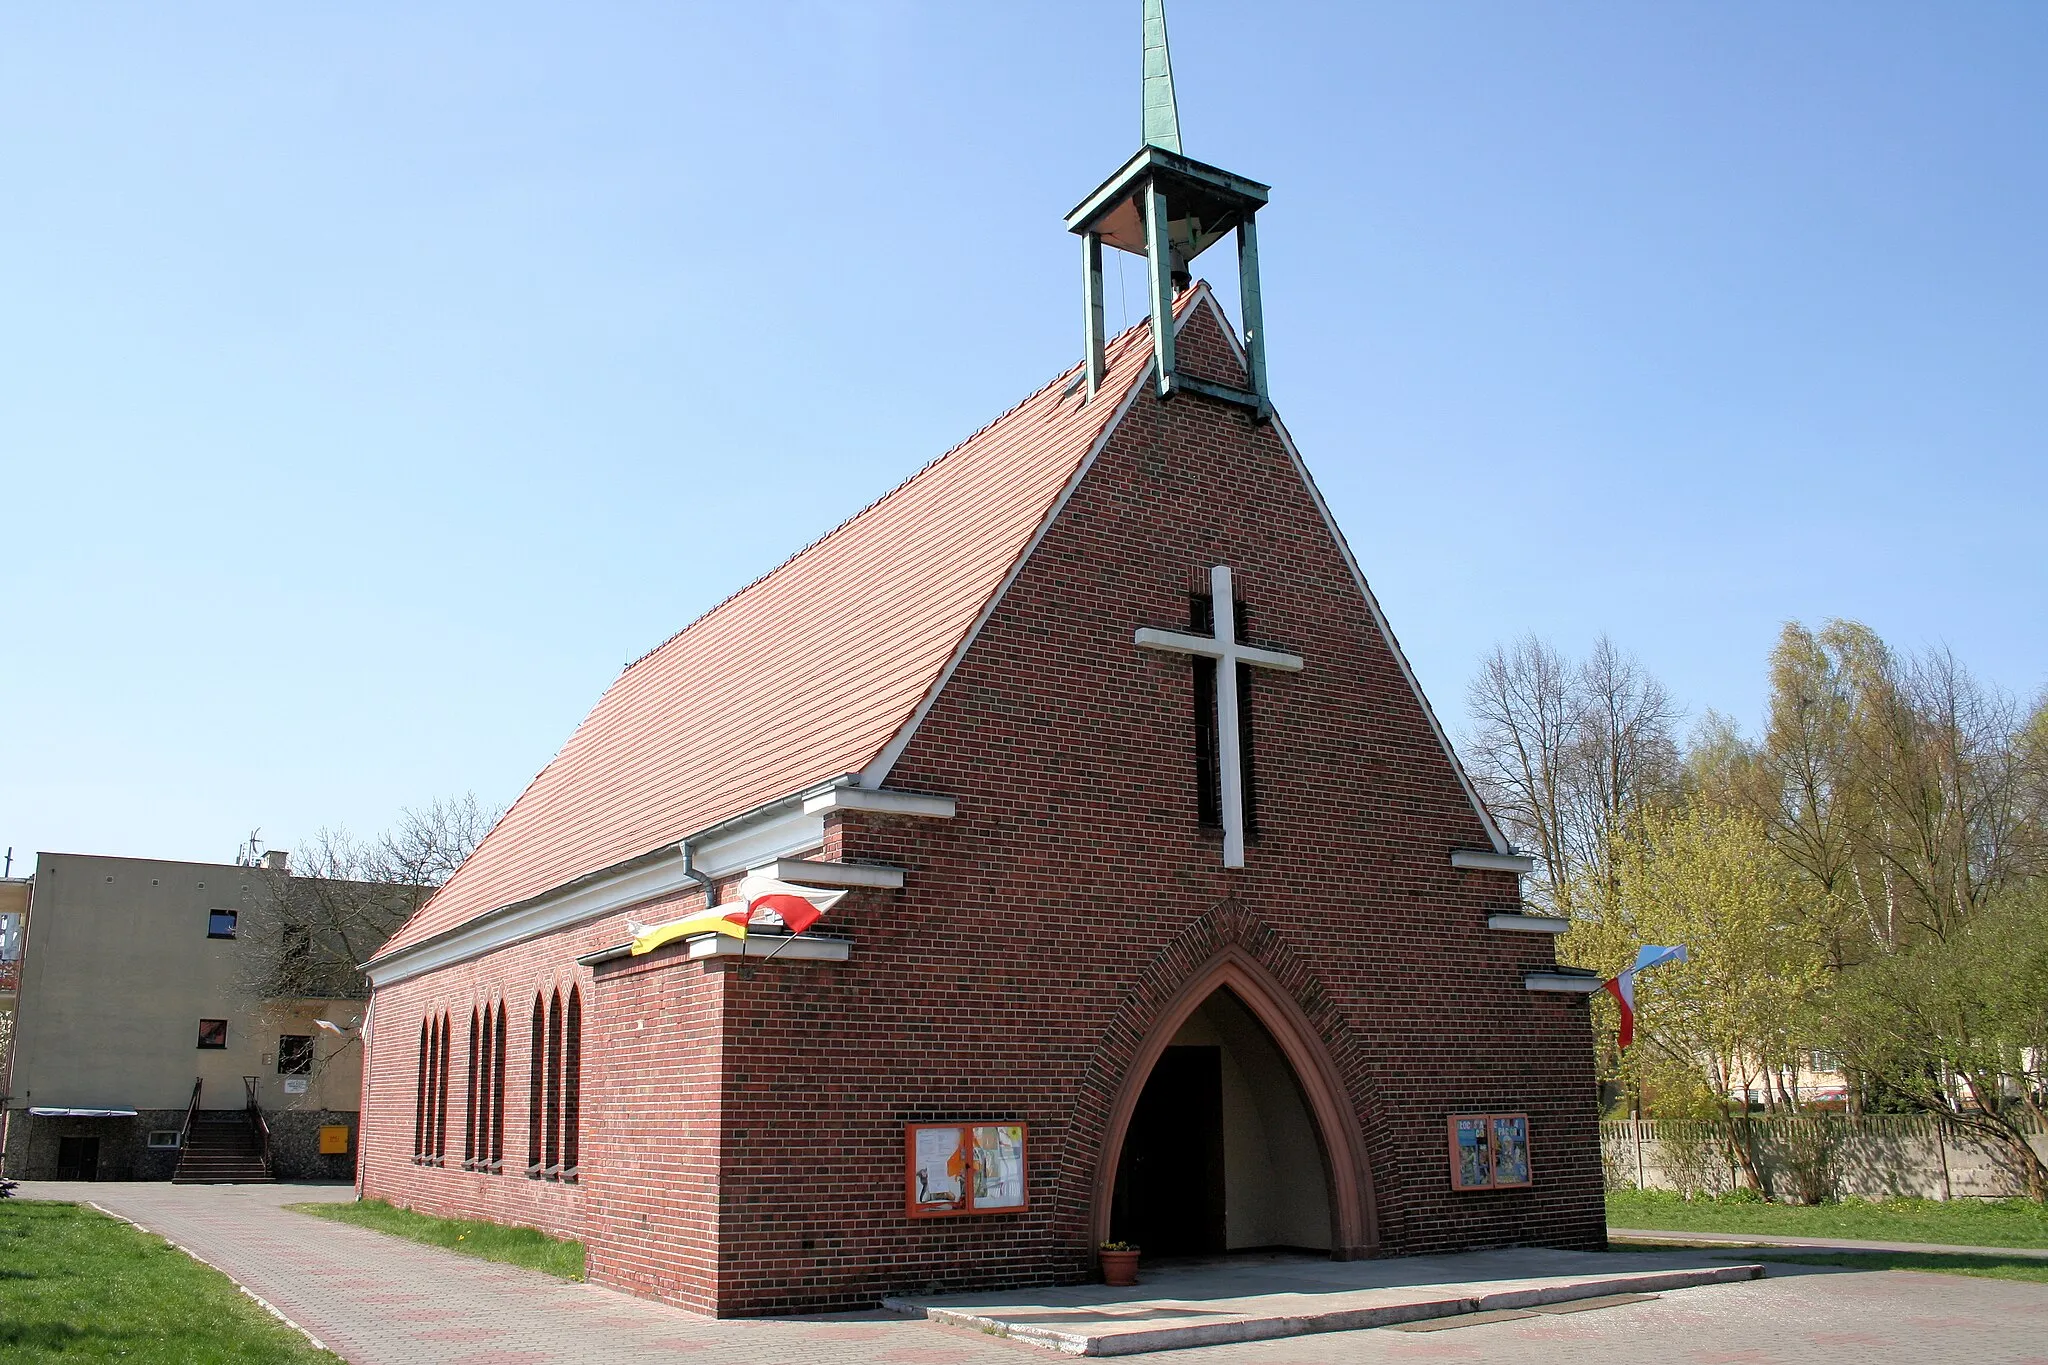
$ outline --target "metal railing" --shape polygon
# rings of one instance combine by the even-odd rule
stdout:
[[[271,1169],[272,1156],[271,1149],[271,1135],[257,1097],[257,1085],[259,1078],[255,1076],[244,1076],[247,1112],[260,1138],[263,1164],[267,1174]]]
[[[200,1104],[203,1082],[203,1078],[196,1078],[187,1111],[179,1133],[178,1145],[181,1156],[186,1147],[193,1124]]]

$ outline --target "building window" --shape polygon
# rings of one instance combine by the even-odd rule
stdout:
[[[18,960],[20,956],[21,916],[18,912],[0,913],[0,962],[10,962]]]
[[[528,1178],[539,1179],[542,1175],[542,1150],[545,1062],[546,1057],[545,1030],[546,1007],[542,996],[536,993],[531,1018],[528,1132],[529,1141]]]
[[[150,1149],[176,1149],[179,1145],[179,1131],[168,1130],[152,1130],[148,1132],[147,1144]]]
[[[425,1159],[426,1114],[429,1076],[429,1042],[428,1025],[423,1018],[420,1032],[418,1056],[413,1160],[417,1164]]]
[[[445,1164],[451,1033],[449,1016],[444,1012],[440,1018],[436,1083],[436,1100],[434,1150],[434,1165]]]
[[[561,1102],[563,1022],[561,996],[557,990],[551,995],[547,1026],[547,1062],[545,1102],[544,1173],[550,1179],[559,1178],[561,1167]]]
[[[563,1128],[562,1178],[573,1183],[579,1176],[580,1079],[581,1021],[580,988],[573,986],[568,1003],[564,1029]]]
[[[475,1170],[478,1164],[479,1112],[480,1085],[484,1059],[480,1051],[486,1036],[477,1010],[473,1007],[469,1023],[466,1074],[466,1102],[462,1165],[465,1170]]]
[[[489,1156],[491,1170],[495,1173],[503,1170],[506,1073],[507,1024],[505,1003],[501,1000],[497,1003],[492,1060],[491,1134]]]
[[[277,1070],[279,1075],[294,1076],[310,1075],[313,1069],[314,1053],[314,1038],[310,1035],[281,1035],[278,1040],[277,1057]]]
[[[201,1019],[199,1023],[198,1041],[197,1046],[201,1049],[223,1049],[227,1046],[228,1036],[228,1021],[224,1019]]]
[[[209,912],[208,921],[208,937],[212,939],[234,939],[237,935],[238,912],[234,910],[214,909]]]

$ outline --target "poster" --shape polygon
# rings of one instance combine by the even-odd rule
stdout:
[[[919,1210],[949,1210],[962,1206],[965,1195],[965,1155],[963,1151],[964,1129],[952,1126],[921,1126],[912,1129],[911,1178],[912,1182],[911,1201]]]
[[[1028,1206],[1028,1126],[1018,1122],[905,1125],[906,1211],[913,1218],[1024,1211]]]
[[[1024,1126],[1020,1124],[980,1125],[974,1128],[974,1207],[982,1210],[1019,1209],[1025,1206]]]
[[[1494,1181],[1495,1187],[1529,1185],[1530,1179],[1526,1117],[1521,1115],[1497,1115],[1491,1117]]]
[[[1483,1115],[1452,1118],[1453,1140],[1453,1186],[1462,1189],[1490,1188],[1492,1182],[1492,1166],[1487,1135],[1487,1120]]]
[[[1450,1172],[1453,1189],[1462,1191],[1525,1187],[1532,1184],[1528,1126],[1526,1113],[1453,1115],[1448,1118]]]

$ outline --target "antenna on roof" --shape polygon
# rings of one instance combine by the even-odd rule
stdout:
[[[260,841],[260,827],[252,829],[244,844],[238,849],[235,861],[236,866],[255,867],[261,865],[265,846]]]

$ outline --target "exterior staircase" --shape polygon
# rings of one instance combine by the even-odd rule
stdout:
[[[203,1111],[198,1108],[202,1086],[196,1081],[182,1134],[180,1157],[171,1183],[179,1184],[273,1183],[269,1132],[256,1097],[256,1077],[244,1077],[248,1100],[242,1110]]]
[[[193,1117],[172,1181],[179,1184],[271,1183],[273,1178],[259,1131],[243,1110],[201,1112]]]

